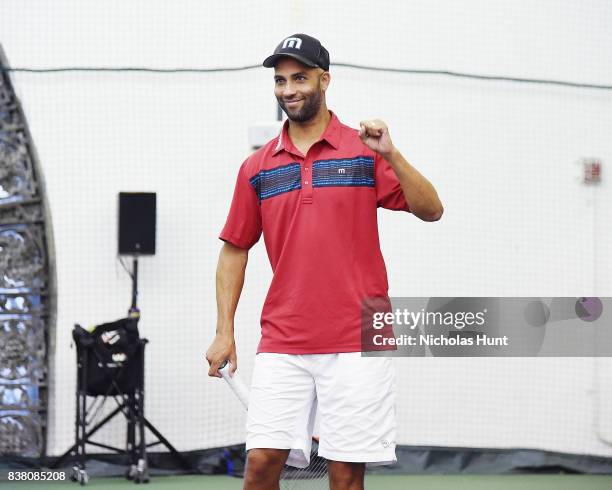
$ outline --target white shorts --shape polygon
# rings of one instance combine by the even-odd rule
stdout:
[[[261,448],[291,449],[287,464],[300,468],[308,466],[315,419],[318,410],[319,438],[319,456],[333,461],[364,462],[373,465],[390,464],[396,462],[395,449],[396,428],[395,405],[395,373],[391,358],[375,357],[362,357],[360,352],[351,353],[298,355],[270,353],[261,353],[256,356],[248,409],[246,449]]]

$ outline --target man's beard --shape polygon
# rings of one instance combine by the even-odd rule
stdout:
[[[320,109],[322,101],[322,96],[320,91],[316,91],[313,95],[304,98],[302,107],[299,111],[290,112],[281,98],[277,98],[279,104],[290,120],[296,122],[302,123],[310,120],[317,115]]]

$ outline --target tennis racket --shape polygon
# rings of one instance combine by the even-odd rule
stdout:
[[[329,488],[327,474],[327,461],[323,458],[318,456],[318,447],[319,441],[318,437],[313,437],[311,446],[310,463],[306,468],[296,468],[285,465],[281,473],[280,480],[280,489],[285,490],[326,490]],[[245,410],[248,410],[249,390],[243,382],[237,375],[231,376],[229,371],[230,369],[230,363],[226,359],[218,369],[222,377],[227,383],[242,405]]]

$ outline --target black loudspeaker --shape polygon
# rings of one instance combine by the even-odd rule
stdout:
[[[133,193],[119,192],[119,255],[154,255],[156,244],[156,193]]]

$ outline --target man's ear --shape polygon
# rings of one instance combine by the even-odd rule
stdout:
[[[331,76],[329,72],[325,71],[320,75],[321,79],[321,86],[324,93],[327,89],[331,80]]]

